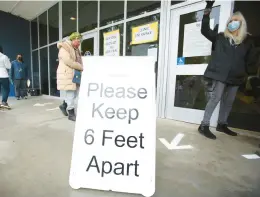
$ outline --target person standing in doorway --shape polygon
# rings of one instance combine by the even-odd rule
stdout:
[[[3,54],[3,49],[0,45],[0,87],[2,95],[2,104],[1,102],[0,107],[10,109],[10,107],[7,102],[10,90],[9,81],[8,69],[12,68],[11,67],[11,64],[9,58],[7,56]]]
[[[202,21],[201,32],[206,38],[212,42],[212,56],[204,75],[206,79],[212,82],[212,94],[206,106],[203,119],[199,128],[199,132],[208,138],[212,139],[216,139],[216,136],[209,130],[210,120],[212,115],[218,103],[220,102],[220,108],[218,122],[217,131],[225,133],[232,136],[236,136],[237,133],[229,130],[227,120],[229,115],[239,87],[244,81],[246,73],[246,62],[247,62],[249,53],[253,46],[247,36],[247,24],[245,19],[239,11],[235,13],[228,19],[225,31],[221,33],[211,30],[209,25],[210,19],[210,13],[214,3],[214,1],[206,1],[207,4]]]
[[[10,77],[12,82],[14,82],[15,88],[15,95],[18,101],[20,98],[25,99],[27,99],[26,81],[27,77],[27,68],[25,64],[24,63],[23,58],[21,54],[18,54],[16,60],[12,62],[10,73]]]
[[[76,32],[70,35],[68,41],[61,42],[57,44],[59,51],[58,57],[59,59],[59,65],[57,71],[57,89],[60,90],[61,96],[65,102],[60,106],[60,108],[64,115],[67,110],[68,112],[68,119],[74,121],[76,120],[75,110],[77,97],[78,97],[79,88],[79,84],[73,82],[74,77],[74,73],[77,71],[82,71],[83,67],[81,58],[81,54],[79,48],[81,41],[82,35]]]

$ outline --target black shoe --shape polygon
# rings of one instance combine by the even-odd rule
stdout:
[[[210,139],[211,139],[215,140],[216,138],[216,136],[209,130],[209,126],[206,126],[200,125],[198,129],[199,132],[206,137]]]
[[[68,110],[69,114],[68,115],[68,119],[72,121],[76,121],[76,117],[74,109]]]
[[[62,103],[59,107],[62,112],[64,116],[68,116],[67,109],[66,111],[67,107],[67,103],[64,101],[63,100],[63,105]]]
[[[20,97],[17,97],[17,100],[20,100]]]
[[[237,136],[237,133],[230,130],[227,126],[228,125],[218,124],[216,130],[220,132],[222,132],[228,135],[233,136]]]

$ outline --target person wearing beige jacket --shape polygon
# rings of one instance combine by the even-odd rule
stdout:
[[[61,111],[65,114],[66,114],[68,110],[68,119],[74,121],[76,120],[75,110],[77,97],[78,97],[79,88],[78,84],[71,82],[73,81],[74,73],[75,70],[81,71],[83,70],[83,66],[82,62],[81,55],[79,48],[82,36],[79,33],[75,32],[70,35],[69,40],[61,42],[58,43],[57,46],[59,50],[58,59],[59,57],[59,63],[57,71],[57,89],[60,90],[60,94],[63,98],[64,102],[60,107]]]

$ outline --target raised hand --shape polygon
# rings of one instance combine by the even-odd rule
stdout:
[[[211,0],[213,1],[206,1],[207,5],[206,4],[206,9],[211,9],[212,8],[215,1],[216,0]]]

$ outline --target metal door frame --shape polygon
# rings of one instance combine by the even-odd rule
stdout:
[[[96,32],[92,32],[90,33],[86,33],[82,35],[82,41],[87,39],[94,38],[94,54],[92,55],[97,56],[99,55],[98,39],[98,33]]]
[[[172,119],[172,118],[167,112],[167,107],[169,104],[167,106],[167,100],[169,101],[169,81],[171,77],[171,71],[170,60],[172,53],[171,44],[167,44],[165,41],[165,46],[164,50],[166,51],[164,57],[164,64],[162,72],[161,70],[161,74],[163,73],[164,78],[160,93],[161,100],[160,101],[159,112],[159,116],[163,118],[167,118]],[[178,4],[171,6],[168,2],[168,10],[166,18],[164,22],[168,24],[164,27],[166,32],[165,40],[167,40],[171,42],[167,42],[170,43],[172,42],[170,41],[177,38],[175,36],[172,40],[171,38],[171,33],[173,28],[172,23],[172,15],[176,12],[178,12],[178,10],[189,9],[189,7],[192,11],[196,5],[200,5],[204,4],[204,8],[206,4],[204,1],[198,1],[194,2],[187,2],[179,4]],[[223,2],[221,1],[217,1],[214,6],[221,5],[220,16],[220,24],[219,29],[220,31],[224,29],[225,27],[226,21],[227,19],[233,11],[233,7],[234,1]],[[212,121],[212,126],[216,126],[216,121]],[[195,123],[198,124],[198,121],[191,121],[191,123]],[[173,100],[171,104],[174,104]],[[186,121],[184,120],[179,120],[182,121]],[[174,89],[172,90],[175,90],[175,86]],[[202,5],[201,8],[203,7]]]

